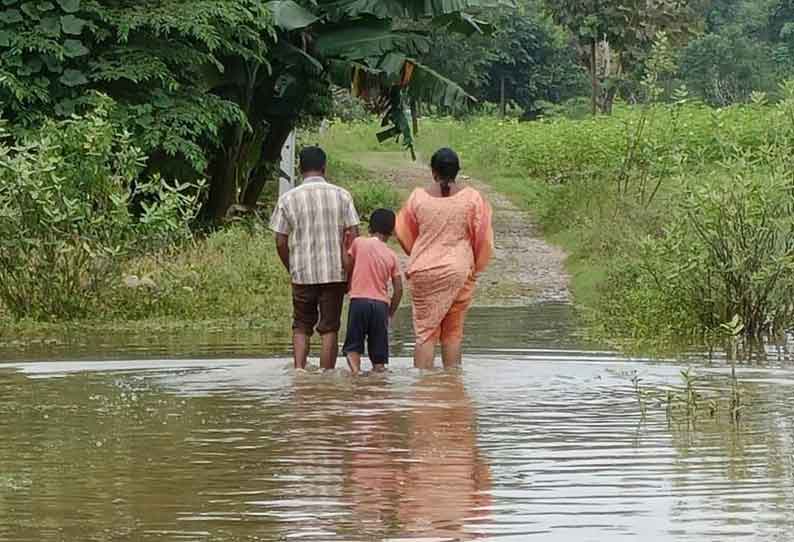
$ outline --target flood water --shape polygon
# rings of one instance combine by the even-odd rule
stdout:
[[[284,356],[264,357],[256,353],[266,348],[252,335],[144,339],[83,339],[78,344],[0,350],[0,460],[0,541],[219,540],[379,541],[528,540],[593,541],[618,540],[788,540],[794,527],[794,372],[784,358],[740,367],[739,377],[748,389],[748,406],[737,428],[723,417],[691,424],[670,423],[663,408],[650,408],[643,420],[630,377],[636,371],[648,387],[678,384],[679,370],[692,364],[707,386],[719,388],[729,374],[724,360],[650,361],[625,359],[580,339],[567,307],[541,306],[523,309],[475,311],[469,321],[465,366],[461,372],[416,372],[405,356],[394,360],[390,373],[351,379],[344,371],[295,373]],[[395,329],[395,351],[403,356],[411,350],[405,318]]]

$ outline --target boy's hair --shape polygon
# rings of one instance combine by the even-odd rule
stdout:
[[[395,214],[393,211],[386,209],[376,209],[371,215],[369,222],[369,233],[386,235],[390,236],[393,235],[396,219]]]
[[[320,147],[314,146],[310,146],[301,150],[299,157],[299,167],[301,172],[325,171],[327,159],[325,152]]]

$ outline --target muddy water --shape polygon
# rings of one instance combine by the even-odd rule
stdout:
[[[111,357],[103,347],[45,361],[10,361],[0,366],[0,541],[171,540],[445,541],[450,540],[787,540],[794,527],[794,380],[787,361],[742,367],[739,372],[753,399],[738,430],[722,418],[690,425],[670,424],[663,409],[650,408],[643,421],[629,377],[636,370],[647,386],[677,383],[680,363],[622,359],[581,342],[573,331],[565,307],[542,307],[508,312],[486,311],[473,314],[469,350],[463,371],[452,374],[415,372],[405,358],[396,359],[390,374],[351,379],[342,372],[294,374],[287,359],[245,357],[251,346],[228,344],[219,357],[201,356],[163,360],[117,344]],[[699,364],[698,371],[710,387],[723,384],[728,371],[720,361]],[[410,337],[399,324],[394,335],[397,349],[410,347]]]

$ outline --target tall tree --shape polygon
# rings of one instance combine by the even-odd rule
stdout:
[[[431,51],[421,59],[439,71],[444,73],[482,101],[497,103],[501,101],[501,90],[505,89],[505,99],[523,110],[525,115],[531,116],[539,107],[540,102],[557,102],[579,95],[583,92],[584,74],[578,62],[575,52],[571,50],[569,35],[544,12],[542,3],[537,0],[521,0],[518,4],[491,10],[483,16],[496,28],[493,36],[474,36],[463,41],[446,32],[433,32]]]
[[[697,31],[702,22],[701,1],[694,0],[548,0],[548,8],[557,22],[568,28],[576,38],[582,50],[581,57],[591,76],[592,108],[594,116],[599,110],[609,114],[618,89],[617,82],[627,74],[641,66],[642,60],[646,57],[655,38],[659,32],[664,32],[673,43],[682,42]]]
[[[706,33],[691,41],[682,52],[680,77],[692,93],[712,105],[723,106],[748,100],[754,91],[777,92],[780,82],[794,75],[794,4],[789,0],[715,0],[706,11]]]

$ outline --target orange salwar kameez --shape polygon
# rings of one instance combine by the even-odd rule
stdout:
[[[492,213],[489,204],[478,191],[467,187],[448,197],[434,197],[421,188],[414,191],[398,215],[395,232],[403,248],[410,257],[407,272],[413,303],[413,318],[417,344],[423,344],[430,341],[446,343],[458,341],[462,338],[465,315],[471,303],[475,287],[476,275],[486,268],[493,253]]]

